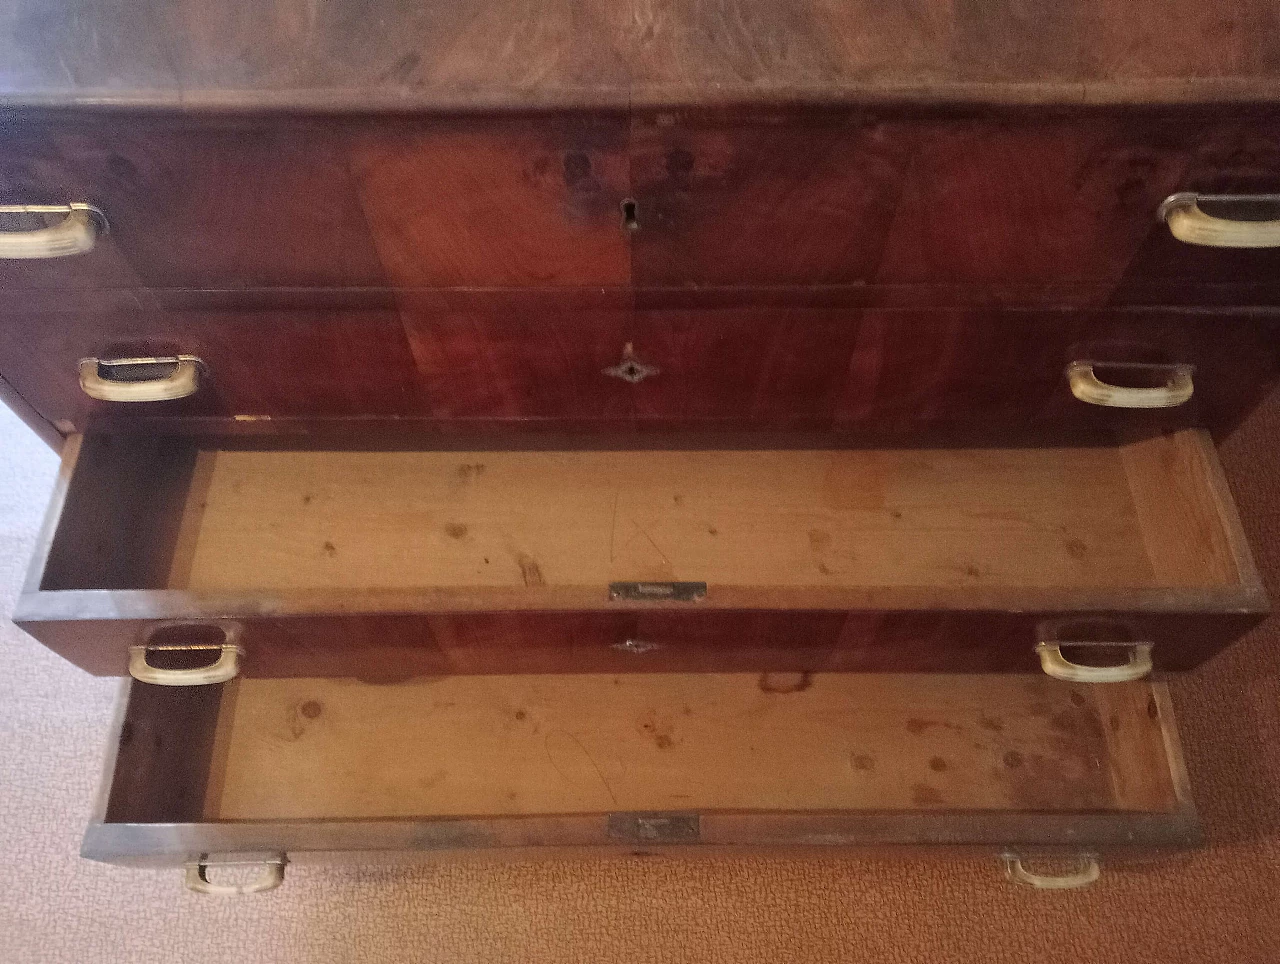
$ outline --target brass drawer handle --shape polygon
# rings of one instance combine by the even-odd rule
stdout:
[[[194,645],[190,646],[157,646],[139,645],[130,647],[129,674],[137,681],[154,685],[175,686],[196,686],[222,683],[232,679],[239,673],[239,661],[244,651],[233,643],[225,643],[221,646]],[[148,661],[148,653],[152,651],[211,651],[216,649],[220,651],[218,659],[209,666],[178,670],[154,667]]]
[[[1172,408],[1186,403],[1193,395],[1193,366],[1183,364],[1157,365],[1122,363],[1104,363],[1111,367],[1167,372],[1166,385],[1148,388],[1138,388],[1113,385],[1101,380],[1095,372],[1095,366],[1103,363],[1077,360],[1069,364],[1066,373],[1070,389],[1075,398],[1085,403],[1107,407],[1139,409]]]
[[[210,862],[207,855],[202,855],[200,859],[186,864],[185,884],[188,889],[197,893],[216,896],[233,896],[266,892],[279,887],[283,882],[285,865],[288,859],[281,853],[277,858],[265,861],[230,861]],[[251,881],[240,885],[211,883],[206,875],[209,867],[261,865],[261,873]]]
[[[1158,209],[1158,215],[1168,226],[1173,237],[1186,244],[1223,248],[1269,248],[1280,247],[1280,219],[1266,220],[1238,220],[1219,217],[1205,213],[1200,206],[1201,202],[1236,203],[1243,205],[1280,206],[1280,194],[1238,195],[1213,195],[1190,192],[1179,192],[1165,199]]]
[[[85,358],[79,361],[79,380],[82,390],[91,398],[112,402],[149,402],[179,399],[192,395],[199,389],[203,364],[198,357],[190,355],[111,359]]]
[[[99,236],[107,232],[107,220],[100,210],[86,203],[75,202],[61,205],[30,205],[16,204],[0,205],[0,215],[39,215],[61,214],[64,219],[56,225],[27,230],[0,231],[0,259],[15,260],[50,259],[87,253],[93,249]]]
[[[1061,650],[1061,645],[1085,645],[1066,642],[1039,642],[1036,647],[1043,672],[1056,679],[1078,683],[1104,683],[1133,681],[1149,675],[1153,671],[1152,643],[1142,643],[1086,644],[1120,647],[1129,649],[1128,661],[1123,665],[1099,667],[1078,664],[1066,659]]]
[[[1042,890],[1055,890],[1078,889],[1090,886],[1100,878],[1101,870],[1097,857],[1092,854],[1079,854],[1079,868],[1072,873],[1061,875],[1047,875],[1037,874],[1026,870],[1019,855],[1011,852],[1002,853],[1007,878],[1012,882]]]
[[[204,623],[166,622],[153,626],[150,635],[151,640],[163,630],[181,629],[188,626],[194,629],[203,629],[213,625],[225,635],[222,643],[164,644],[148,642],[130,647],[129,674],[137,681],[154,685],[175,686],[198,686],[227,682],[237,675],[244,652],[239,642],[242,627],[236,623],[208,624]],[[152,666],[148,660],[148,654],[153,651],[218,652],[218,657],[211,665],[185,669],[168,669]]]

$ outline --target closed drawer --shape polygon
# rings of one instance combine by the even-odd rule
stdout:
[[[876,431],[897,433],[927,427],[981,426],[984,430],[1114,426],[1130,418],[1114,406],[1146,401],[1172,406],[1157,413],[1165,424],[1202,424],[1223,435],[1270,389],[1280,368],[1280,316],[1223,312],[939,310],[737,308],[631,311],[604,295],[583,303],[558,299],[431,299],[405,295],[393,306],[384,295],[367,295],[366,306],[301,308],[116,306],[94,309],[0,310],[0,373],[35,409],[68,431],[135,425],[160,428],[176,419],[197,420],[204,431],[246,420],[362,419],[477,427],[609,428],[642,426]],[[185,399],[143,403],[89,398],[82,384],[82,360],[185,356],[200,359],[198,381]],[[1072,365],[1089,364],[1089,381],[1157,390],[1185,371],[1187,395],[1086,391],[1069,376]]]
[[[1176,241],[1158,215],[1162,201],[1178,192],[1275,195],[1280,189],[1280,163],[1274,117],[1195,112],[1139,114],[1097,111],[1049,119],[1015,111],[993,116],[988,110],[980,117],[855,113],[715,117],[667,113],[638,117],[632,126],[633,186],[641,228],[633,237],[633,282],[638,286],[777,285],[975,286],[1003,290],[1011,301],[1048,285],[1063,303],[1100,304],[1126,299],[1210,303],[1225,297],[1199,285],[1209,283],[1239,286],[1228,298],[1272,300],[1280,255],[1274,246],[1253,250],[1219,248]],[[1250,212],[1239,206],[1216,211],[1223,217],[1280,219],[1280,203],[1273,199]]]
[[[1194,666],[1262,616],[1266,602],[1207,434],[1186,430],[1120,444],[1106,440],[1043,448],[548,450],[315,449],[298,442],[95,436],[71,441],[45,535],[15,618],[28,632],[94,673],[137,672],[175,647],[192,646],[248,675],[340,675],[390,678],[411,673],[662,669],[818,671],[824,669],[1032,669],[1053,647],[1109,643],[1170,668]]]
[[[194,691],[135,684],[124,694],[98,812],[83,841],[85,857],[127,864],[188,866],[188,881],[199,890],[227,887],[227,870],[210,864],[265,861],[268,873],[250,886],[278,884],[286,861],[385,861],[447,851],[582,847],[641,853],[669,848],[818,847],[943,844],[1018,853],[1087,854],[1076,884],[1096,876],[1097,862],[1141,850],[1186,847],[1199,836],[1169,698],[1163,685],[1140,682],[1106,687],[1075,686],[1038,677],[817,675],[804,687],[781,691],[745,674],[656,675],[460,676],[377,686],[346,679],[244,680]]]
[[[1280,189],[1275,117],[1248,114],[1084,112],[1050,119],[1021,113],[948,116],[927,112],[792,112],[778,114],[539,115],[422,119],[392,118],[255,119],[150,115],[24,117],[6,129],[0,183],[0,284],[8,290],[178,288],[630,288],[856,286],[929,288],[940,304],[971,302],[975,288],[999,300],[1101,305],[1114,302],[1276,304],[1276,248],[1248,250],[1175,240],[1158,211],[1174,193],[1275,195]],[[66,256],[12,260],[33,241],[30,231],[63,226],[67,211],[12,211],[12,207],[88,205],[101,214],[65,225],[45,253]],[[1230,219],[1280,219],[1280,201],[1248,205],[1207,201],[1205,212]]]
[[[41,260],[0,260],[0,286],[12,290],[28,288],[172,288],[618,285],[629,279],[628,243],[619,206],[626,192],[626,123],[621,117],[314,121],[121,115],[107,118],[72,114],[56,120],[23,122],[6,131],[0,166],[0,204],[91,203],[104,214],[109,227],[86,254]],[[12,231],[60,223],[52,213],[37,221],[0,214],[0,225]]]

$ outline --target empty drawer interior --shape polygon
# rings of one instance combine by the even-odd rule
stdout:
[[[987,812],[1184,814],[1190,806],[1167,697],[1161,684],[1139,683],[1083,687],[1032,676],[759,676],[755,674],[661,674],[657,675],[458,676],[379,686],[346,679],[243,680],[206,689],[132,685],[105,811],[106,824],[521,817],[628,812]]]
[[[705,581],[708,605],[815,607],[846,605],[872,592],[923,587],[939,605],[963,605],[977,594],[1037,588],[1066,591],[1180,588],[1227,591],[1256,580],[1210,443],[1200,431],[1188,431],[1126,443],[1034,448],[728,451],[347,451],[219,447],[219,443],[103,438],[83,439],[40,582],[40,589],[163,589],[202,592],[355,593],[436,592],[443,608],[601,607],[609,583],[621,581]]]

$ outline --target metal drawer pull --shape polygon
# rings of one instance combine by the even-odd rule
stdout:
[[[1102,381],[1095,373],[1095,366],[1102,363],[1087,361],[1074,361],[1067,366],[1066,373],[1071,392],[1077,400],[1090,404],[1109,407],[1139,409],[1172,408],[1186,403],[1193,395],[1193,366],[1184,364],[1156,365],[1121,363],[1104,363],[1109,367],[1162,371],[1167,373],[1167,382],[1163,386],[1144,388],[1117,386]]]
[[[200,374],[204,365],[198,357],[190,355],[111,359],[86,358],[79,361],[79,379],[82,390],[92,398],[112,402],[148,402],[180,399],[194,394],[200,388]]]
[[[1229,194],[1214,195],[1191,192],[1181,192],[1170,196],[1159,206],[1158,215],[1168,226],[1173,237],[1186,244],[1223,248],[1267,248],[1280,247],[1280,219],[1262,220],[1238,220],[1219,217],[1205,213],[1200,206],[1201,202],[1232,203],[1243,205],[1273,207],[1280,206],[1280,194],[1235,195]]]
[[[1087,644],[1129,648],[1128,662],[1118,666],[1097,667],[1078,664],[1066,659],[1061,650],[1061,645],[1076,645],[1071,643],[1041,642],[1036,646],[1043,672],[1056,679],[1078,683],[1096,683],[1125,682],[1140,679],[1150,674],[1153,668],[1152,643]]]
[[[200,686],[226,682],[234,678],[239,672],[239,662],[243,655],[243,649],[230,639],[220,646],[202,645],[136,645],[130,647],[129,673],[132,678],[143,683],[167,686]],[[217,659],[212,665],[187,669],[167,669],[154,667],[148,661],[148,653],[152,651],[208,651],[221,650]]]
[[[218,896],[233,896],[270,891],[280,886],[284,878],[284,871],[287,858],[282,854],[276,860],[264,862],[258,861],[249,862],[229,861],[210,863],[205,854],[197,861],[186,864],[185,884],[188,889],[197,893]],[[207,867],[244,866],[261,865],[262,870],[258,877],[244,884],[212,884],[207,877]]]
[[[1043,890],[1055,890],[1078,889],[1090,886],[1100,878],[1101,870],[1097,857],[1092,854],[1079,854],[1079,868],[1072,873],[1053,876],[1037,874],[1027,871],[1022,864],[1022,858],[1015,853],[1007,852],[1002,854],[1007,878],[1012,882]]]
[[[62,221],[54,226],[25,230],[0,231],[0,260],[50,259],[86,253],[93,249],[99,235],[107,232],[107,222],[103,212],[89,204],[76,202],[62,205],[26,205],[18,204],[0,205],[0,215],[39,215],[60,214],[64,216]]]

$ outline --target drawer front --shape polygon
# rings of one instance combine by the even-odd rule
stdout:
[[[633,122],[633,188],[642,228],[634,236],[633,277],[636,286],[856,284],[993,287],[1015,302],[1046,286],[1066,286],[1056,298],[1083,304],[1130,298],[1176,303],[1220,298],[1194,285],[1225,281],[1265,289],[1280,267],[1280,251],[1206,248],[1175,241],[1157,215],[1162,200],[1178,191],[1273,194],[1280,190],[1280,160],[1274,115],[1225,120],[1193,112],[1183,116],[1123,116],[1105,113],[1078,119],[1032,120],[1023,115],[952,120],[857,114],[722,120],[659,114]],[[1243,299],[1265,296],[1253,291],[1235,295]]]
[[[1188,668],[1218,650],[1266,613],[1266,600],[1207,433],[1187,430],[1126,441],[1054,447],[720,450],[472,450],[321,446],[310,443],[126,434],[72,438],[39,550],[14,619],[37,638],[92,673],[148,675],[139,655],[166,660],[173,649],[195,649],[233,674],[398,677],[428,673],[694,671],[813,672],[825,669],[932,671],[1032,669],[1049,648],[1111,644],[1170,668]]]
[[[641,115],[591,115],[448,119],[259,120],[77,115],[15,123],[5,132],[0,161],[0,205],[93,204],[109,225],[89,253],[43,260],[0,260],[0,284],[9,289],[336,287],[522,288],[866,285],[991,290],[990,298],[1092,304],[1130,300],[1160,303],[1275,303],[1276,250],[1220,249],[1175,241],[1156,214],[1163,199],[1176,192],[1274,194],[1280,190],[1277,120],[1264,113],[1224,117],[1192,113],[1121,116],[1111,112],[1044,120],[1017,113],[951,118],[930,114]],[[59,214],[0,214],[0,229],[18,231],[58,222]],[[1242,217],[1280,218],[1273,203]],[[973,297],[935,289],[939,302]]]
[[[287,877],[287,862],[395,860],[434,851],[584,847],[605,851],[758,846],[823,847],[896,844],[968,845],[994,855],[1010,845],[1085,850],[1083,884],[1097,878],[1097,855],[1186,846],[1197,840],[1196,819],[1169,697],[1163,684],[1140,682],[1103,687],[1073,686],[1025,676],[870,676],[830,672],[792,689],[767,688],[751,674],[447,677],[368,686],[351,680],[248,680],[196,690],[134,685],[123,695],[99,803],[81,852],[92,859],[157,866],[187,865],[188,887],[207,893],[229,893],[226,864],[265,864],[251,888],[268,889]]]
[[[365,614],[267,618],[252,616],[136,619],[97,617],[58,619],[18,617],[18,624],[45,645],[93,675],[128,676],[132,646],[151,645],[150,661],[162,669],[213,663],[228,630],[243,652],[237,675],[253,678],[350,677],[369,682],[393,682],[425,675],[541,673],[760,673],[762,690],[783,692],[807,686],[806,674],[831,671],[869,673],[1034,673],[1042,670],[1035,646],[1042,640],[1060,639],[1068,656],[1097,666],[1124,662],[1124,644],[1092,657],[1082,646],[1073,651],[1070,642],[1151,643],[1156,668],[1169,671],[1191,670],[1261,621],[1259,614],[1161,616],[1153,614],[867,612],[731,611],[707,613],[481,613],[446,615]],[[167,663],[164,647],[200,647],[186,664]]]
[[[211,416],[231,423],[232,417],[395,417],[415,411],[418,382],[408,341],[395,310],[305,311],[162,311],[153,306],[78,314],[59,312],[0,316],[0,369],[13,379],[15,389],[47,419],[65,430],[99,421],[139,417],[167,420]],[[141,402],[91,398],[82,386],[81,361],[87,357],[105,360],[189,356],[200,360],[192,394],[177,399]],[[142,370],[145,379],[162,378],[167,370],[158,368],[154,376]],[[121,377],[109,367],[101,373],[109,381]]]
[[[504,120],[240,122],[230,119],[195,122],[132,115],[119,118],[84,117],[16,126],[5,134],[0,159],[0,204],[91,203],[104,213],[110,227],[89,253],[46,260],[0,260],[0,286],[7,288],[179,288],[435,286],[560,286],[625,284],[629,275],[628,242],[619,207],[626,192],[626,126],[624,120],[532,118]],[[8,229],[33,225],[2,222]]]
[[[971,426],[990,431],[1119,424],[1127,416],[1100,397],[1078,398],[1066,371],[1075,362],[1091,363],[1098,378],[1128,385],[1166,382],[1178,366],[1191,366],[1191,400],[1155,414],[1170,424],[1201,423],[1225,433],[1264,395],[1280,370],[1280,316],[1160,312],[1025,312],[990,310],[756,309],[637,311],[603,307],[553,309],[544,299],[528,307],[444,309],[407,296],[398,308],[327,310],[127,310],[0,313],[0,373],[37,411],[66,430],[142,422],[149,426],[198,417],[203,430],[257,420],[256,430],[271,430],[267,419],[408,419],[457,427],[596,428],[660,427],[885,431]],[[81,384],[81,360],[185,356],[201,360],[197,392],[178,400],[141,403],[90,398]]]

